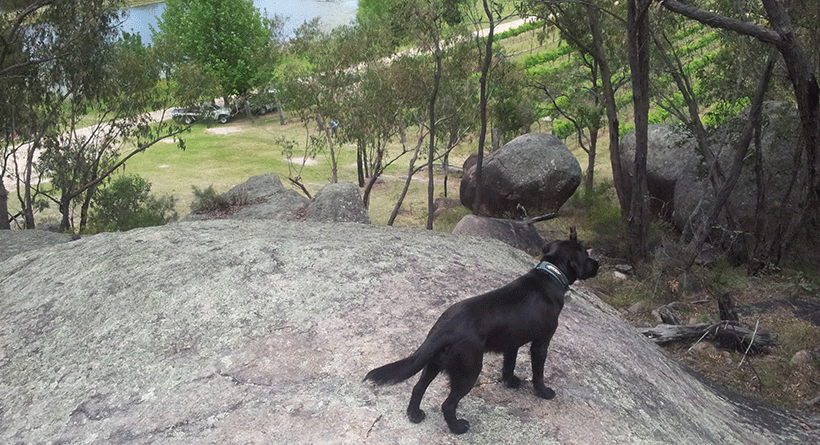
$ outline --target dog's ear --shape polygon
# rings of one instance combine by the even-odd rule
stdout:
[[[558,252],[560,241],[552,241],[545,244],[542,248],[542,257],[555,256]]]
[[[575,227],[571,227],[570,230],[570,236],[569,240],[575,242],[577,242],[577,235]]]

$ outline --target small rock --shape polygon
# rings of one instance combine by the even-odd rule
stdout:
[[[614,267],[615,271],[620,273],[624,275],[631,275],[634,273],[634,269],[631,265],[627,264],[616,264]]]
[[[690,348],[694,351],[697,351],[711,356],[715,356],[719,355],[718,349],[711,343],[702,341],[702,342],[697,343]]]
[[[812,355],[810,351],[806,350],[800,350],[794,354],[789,363],[793,366],[797,366],[812,363]]]
[[[668,305],[662,306],[652,311],[652,313],[659,322],[667,324],[676,325],[680,325],[681,323],[679,312],[674,303]]]
[[[469,235],[496,239],[516,248],[524,251],[533,256],[539,256],[542,252],[545,241],[534,226],[523,221],[507,219],[485,217],[474,215],[466,215],[456,225],[452,233],[458,235]]]
[[[628,308],[628,312],[632,314],[634,314],[645,311],[646,306],[646,302],[642,301],[640,301],[633,304],[633,305]]]

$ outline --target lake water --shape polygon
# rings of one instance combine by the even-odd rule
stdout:
[[[358,6],[358,0],[253,0],[254,5],[264,14],[271,16],[278,14],[287,18],[285,25],[285,36],[292,36],[294,30],[307,21],[319,16],[322,28],[327,31],[335,27],[350,23],[355,17]],[[157,3],[130,8],[122,25],[122,30],[127,32],[140,34],[144,43],[151,43],[151,38],[150,26],[157,27],[157,17],[161,16],[165,9],[165,3]]]

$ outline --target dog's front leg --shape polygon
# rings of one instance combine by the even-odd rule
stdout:
[[[507,351],[503,354],[502,381],[506,387],[513,388],[517,388],[520,386],[521,380],[513,374],[517,357],[518,348],[515,349]]]
[[[555,392],[544,384],[544,372],[545,362],[549,345],[549,340],[544,341],[533,341],[531,348],[531,362],[533,373],[533,385],[535,394],[539,397],[545,399],[551,399],[556,396]]]

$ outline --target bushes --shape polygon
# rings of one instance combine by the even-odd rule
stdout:
[[[140,227],[145,227],[165,224],[176,220],[178,216],[174,209],[175,199],[171,196],[164,196],[159,199],[149,193],[151,188],[151,183],[138,175],[123,175],[118,177],[102,189],[98,190],[93,200],[94,205],[91,215],[91,222],[88,227],[88,231],[92,233],[108,231],[122,231]]]

